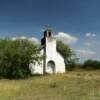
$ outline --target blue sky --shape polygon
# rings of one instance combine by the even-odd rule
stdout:
[[[67,34],[66,39],[70,39],[68,37],[69,34],[71,38],[72,37],[77,39],[77,41],[73,41],[76,43],[72,43],[68,44],[77,52],[78,57],[80,57],[82,61],[89,58],[96,59],[100,60],[100,52],[99,54],[100,48],[100,43],[99,45],[100,37],[100,0],[0,0],[0,37],[11,37],[24,35],[23,36],[35,37],[39,39],[43,36],[42,31],[43,27],[48,24],[53,28],[55,35],[58,35],[60,38],[59,32],[61,32],[65,34]],[[86,35],[89,34],[88,36]]]

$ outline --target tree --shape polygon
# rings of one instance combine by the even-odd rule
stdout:
[[[76,61],[78,61],[78,59],[77,59],[75,54],[70,47],[66,44],[65,44],[61,41],[57,41],[57,51],[61,54],[64,59],[66,67],[67,70],[71,70],[75,67],[76,63],[75,65]]]
[[[0,75],[1,77],[10,78],[24,78],[30,75],[29,65],[30,63],[34,63],[34,65],[37,61],[39,63],[42,58],[40,54],[39,50],[36,45],[35,45],[29,41],[27,40],[17,40],[13,41],[9,39],[2,39],[4,40],[0,40]]]
[[[88,69],[100,69],[100,61],[94,60],[88,59],[90,60],[86,60],[83,65],[83,68]]]

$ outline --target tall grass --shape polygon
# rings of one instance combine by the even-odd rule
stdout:
[[[93,76],[98,75],[99,77],[100,73],[98,72],[83,72],[85,73],[79,72],[71,72],[67,74],[62,74],[52,75],[37,77],[32,77],[28,79],[22,80],[0,80],[0,100],[93,100],[97,99],[100,100],[100,80],[93,77]],[[90,75],[91,78],[87,80],[87,79],[84,78],[86,74]],[[80,77],[73,77],[74,75],[78,76],[82,76]]]

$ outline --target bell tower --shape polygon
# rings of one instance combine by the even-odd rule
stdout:
[[[53,33],[52,35],[52,30],[50,29],[46,29],[44,32],[44,37],[52,37]]]
[[[52,38],[53,36],[52,30],[49,28],[47,28],[44,32],[44,36],[41,40],[41,45],[44,46],[45,46],[46,42],[46,38]]]
[[[44,58],[43,63],[43,72],[44,74],[49,71],[48,69],[48,65],[47,67],[48,63],[48,62],[53,61],[51,62],[55,63],[54,60],[56,56],[55,57],[56,51],[56,40],[53,36],[53,33],[51,29],[49,28],[47,28],[44,32],[44,36],[41,40],[41,45],[43,49],[43,53],[44,57],[43,60]]]

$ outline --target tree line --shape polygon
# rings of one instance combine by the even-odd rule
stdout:
[[[99,69],[100,69],[100,61],[96,60],[88,59],[90,60],[86,60],[81,67],[84,69],[92,70]]]

